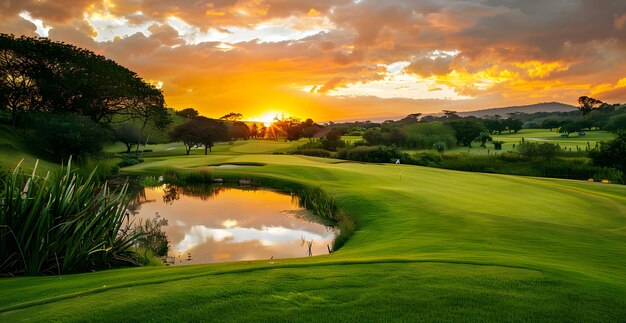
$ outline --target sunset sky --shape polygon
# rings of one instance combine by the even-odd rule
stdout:
[[[464,110],[555,101],[574,104],[579,96],[588,95],[610,102],[626,102],[626,0],[477,0],[473,1],[431,0],[418,1],[298,0],[291,1],[235,0],[200,1],[130,0],[0,0],[0,33],[46,37],[83,47],[104,55],[135,71],[145,79],[162,87],[168,106],[177,109],[192,107],[210,117],[218,117],[232,111],[242,113],[247,120],[260,120],[265,116],[279,113],[318,121],[397,118],[415,112],[437,112],[443,109]]]

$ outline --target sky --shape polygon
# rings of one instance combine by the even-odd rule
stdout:
[[[462,111],[556,101],[575,105],[579,96],[588,95],[611,103],[626,102],[626,0],[388,0],[384,1],[350,0],[218,0],[214,1],[164,0],[0,0],[0,32],[31,36],[40,36],[77,45],[112,59],[134,71],[163,90],[168,107],[179,109],[191,107],[210,117],[218,117],[230,112],[241,112],[246,120],[265,120],[278,114],[324,121],[394,119],[413,113],[434,113],[444,109]]]

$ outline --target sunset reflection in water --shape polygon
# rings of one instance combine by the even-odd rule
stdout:
[[[179,187],[171,185],[164,185],[156,188],[145,188],[145,195],[141,194],[136,216],[145,219],[154,217],[156,213],[168,220],[168,226],[164,228],[170,243],[169,257],[176,257],[176,264],[190,264],[231,261],[289,258],[308,256],[308,245],[302,242],[303,238],[308,241],[313,240],[312,255],[328,254],[327,244],[331,246],[334,235],[333,229],[321,224],[307,221],[312,216],[309,211],[298,206],[297,199],[289,195],[266,190],[246,190],[206,186],[194,187]],[[187,261],[189,253],[193,260]]]

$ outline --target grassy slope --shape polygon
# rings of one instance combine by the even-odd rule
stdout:
[[[135,268],[59,277],[25,277],[0,280],[0,306],[5,309],[14,305],[21,309],[0,312],[0,320],[36,319],[125,320],[229,320],[378,320],[382,317],[409,320],[440,320],[617,321],[626,316],[626,187],[562,180],[459,172],[403,165],[372,165],[301,156],[233,154],[232,146],[228,151],[209,156],[147,157],[145,163],[128,168],[125,172],[137,174],[159,174],[165,167],[200,168],[210,164],[252,162],[266,163],[263,167],[220,169],[218,173],[268,177],[300,182],[324,188],[359,224],[358,230],[343,248],[334,254],[309,258],[205,265],[171,268]],[[260,149],[253,143],[253,151]]]
[[[24,134],[17,129],[6,125],[0,125],[0,171],[7,171],[14,168],[23,158],[23,161],[21,167],[26,170],[32,170],[38,158],[39,160],[38,168],[41,170],[52,170],[58,167],[55,163],[46,161],[36,156],[35,157],[34,149],[31,149],[24,139]]]

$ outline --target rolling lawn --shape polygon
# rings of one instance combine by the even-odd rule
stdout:
[[[315,257],[175,267],[130,268],[56,277],[21,277],[0,279],[0,321],[106,320],[115,321],[376,321],[384,320],[424,321],[623,321],[626,315],[626,186],[553,179],[462,172],[413,166],[366,164],[302,156],[266,154],[287,144],[264,147],[265,142],[250,141],[210,155],[175,156],[157,152],[144,154],[145,162],[122,170],[125,174],[160,175],[165,168],[198,169],[221,163],[262,163],[262,167],[210,168],[215,176],[229,175],[265,178],[302,183],[324,189],[357,223],[357,230],[343,248],[332,254]]]
[[[597,142],[613,140],[615,136],[612,133],[604,131],[587,131],[585,136],[579,136],[578,133],[571,133],[569,137],[562,137],[556,128],[551,131],[547,129],[524,129],[516,133],[508,133],[505,131],[500,135],[492,135],[494,141],[504,141],[501,151],[510,151],[514,150],[513,146],[518,144],[522,141],[522,137],[526,141],[537,143],[547,142],[546,143],[558,144],[562,147],[576,151],[577,147],[584,151],[588,144],[592,150]],[[450,153],[466,153],[469,149],[470,154],[478,154],[485,155],[489,153],[494,153],[493,144],[487,142],[487,148],[481,148],[479,142],[474,142],[471,149],[464,147],[459,147],[446,151]]]

